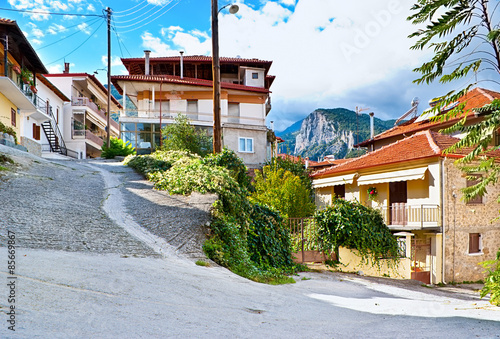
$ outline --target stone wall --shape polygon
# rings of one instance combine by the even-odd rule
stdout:
[[[42,154],[42,149],[41,144],[34,140],[27,137],[21,136],[21,144],[25,147],[27,148],[28,152],[38,156],[41,156]]]
[[[445,252],[445,282],[475,281],[485,279],[484,269],[478,264],[483,261],[494,259],[500,247],[500,221],[494,220],[500,216],[499,211],[500,205],[496,200],[500,192],[499,185],[488,187],[488,192],[483,198],[483,204],[466,204],[462,199],[461,189],[466,187],[466,177],[453,163],[455,159],[444,159],[445,172],[444,179],[444,198]],[[482,246],[480,253],[469,254],[469,233],[480,233]]]

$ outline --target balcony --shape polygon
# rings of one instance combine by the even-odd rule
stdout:
[[[36,110],[30,114],[28,115],[32,118],[43,122],[44,121],[51,119],[52,111],[52,106],[48,105],[46,101],[42,99],[38,96],[36,94],[32,94],[33,96],[33,101],[36,107]]]
[[[13,79],[9,77],[0,76],[0,92],[12,102],[18,108],[22,111],[31,112],[36,111],[35,101],[37,96],[31,91],[30,86],[23,83],[18,79]]]
[[[104,143],[103,139],[102,139],[98,136],[92,133],[91,131],[87,130],[74,130],[73,133],[73,139],[85,139],[85,141],[89,141],[95,143],[90,145],[94,146],[94,148],[96,144],[99,147],[95,147],[99,149],[100,149]]]
[[[381,211],[385,224],[392,230],[411,230],[434,229],[441,227],[441,215],[440,206],[432,204],[412,205],[404,203],[394,203],[390,206],[382,206]]]
[[[102,118],[106,123],[107,119],[106,111],[98,107],[99,106],[88,98],[84,97],[72,97],[72,106],[75,107],[82,107],[87,108],[87,111],[91,111],[101,118]],[[112,119],[110,119],[110,124],[112,129],[113,128],[117,130],[115,131],[119,131],[119,126],[117,122],[116,122]]]

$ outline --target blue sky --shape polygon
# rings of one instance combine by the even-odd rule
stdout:
[[[429,99],[446,92],[453,87],[436,84],[430,86],[411,84],[418,74],[411,72],[431,55],[429,51],[416,52],[408,50],[413,42],[406,37],[418,28],[405,20],[413,2],[406,0],[364,0],[352,1],[330,0],[237,0],[241,10],[234,16],[223,10],[219,16],[221,56],[255,58],[274,61],[269,73],[277,76],[271,89],[273,108],[267,121],[275,121],[276,129],[280,130],[305,116],[317,108],[343,107],[354,110],[356,106],[366,108],[382,119],[397,118],[410,108],[410,101],[416,96],[421,98],[420,112],[427,107]],[[107,66],[106,24],[103,18],[44,14],[48,12],[99,15],[108,5],[113,11],[112,58],[112,75],[124,74],[125,70],[120,61],[120,57],[143,57],[143,49],[151,49],[153,56],[177,55],[181,49],[188,55],[211,55],[210,0],[1,0],[1,8],[36,10],[38,13],[23,13],[0,10],[0,16],[16,20],[51,73],[62,72],[64,61],[71,63],[71,71],[92,73]],[[100,70],[98,76],[102,82],[106,79],[105,71]],[[224,6],[228,1],[219,0],[219,7]],[[494,90],[499,89],[488,85],[483,85]],[[463,86],[467,80],[454,86]]]

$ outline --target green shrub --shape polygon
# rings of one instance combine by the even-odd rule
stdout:
[[[101,148],[102,152],[101,153],[101,157],[108,159],[112,159],[116,156],[127,156],[133,154],[135,154],[135,150],[128,141],[126,142],[118,138],[110,137],[110,146],[108,147],[105,142]]]
[[[205,130],[197,129],[189,123],[189,119],[184,115],[179,113],[175,119],[174,123],[168,125],[162,129],[162,137],[164,138],[163,143],[162,150],[167,151],[188,151],[194,154],[204,156],[212,152],[212,139]]]
[[[143,173],[153,182],[156,189],[167,190],[170,194],[215,193],[219,198],[214,204],[211,212],[213,220],[211,224],[212,236],[204,243],[203,248],[208,257],[219,264],[228,268],[235,273],[255,281],[273,284],[295,282],[285,274],[297,270],[291,258],[291,248],[289,235],[278,213],[266,207],[252,204],[249,200],[244,178],[240,175],[247,170],[232,151],[225,150],[222,155],[204,158],[184,152],[156,152],[148,156],[127,157],[125,163]]]
[[[358,250],[363,259],[367,261],[371,259],[373,263],[378,263],[380,258],[398,258],[398,246],[397,241],[383,221],[382,217],[379,211],[365,206],[356,201],[349,201],[342,199],[333,199],[332,205],[323,210],[319,210],[314,214],[314,218],[318,225],[318,233],[322,243],[321,245],[324,252],[329,253],[333,251],[337,253],[340,246]]]
[[[493,305],[500,306],[500,249],[496,255],[496,259],[487,261],[480,263],[486,270],[487,276],[485,280],[483,289],[482,289],[480,294],[482,299],[484,297],[490,292],[490,303]]]
[[[283,169],[274,169],[269,166],[264,166],[262,172],[258,170],[255,171],[254,191],[251,196],[253,201],[269,206],[279,211],[284,218],[301,217],[306,217],[311,215],[315,209],[315,204],[311,201],[310,192],[299,177]]]
[[[224,147],[222,152],[214,154],[210,154],[203,159],[203,163],[212,166],[218,166],[223,167],[229,170],[231,175],[238,183],[241,187],[249,189],[251,180],[248,174],[247,175],[248,170],[241,158],[238,157],[234,151]]]
[[[265,163],[265,166],[270,166],[273,170],[282,169],[290,172],[299,177],[303,185],[311,192],[311,197],[313,191],[311,178],[309,177],[309,173],[305,166],[302,162],[301,158],[299,157],[297,162],[288,158],[274,157],[271,160]]]
[[[17,136],[15,131],[12,127],[4,125],[1,121],[0,124],[0,133],[6,133],[14,137],[14,141],[17,145]]]

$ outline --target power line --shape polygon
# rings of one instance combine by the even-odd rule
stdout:
[[[144,8],[142,6],[141,8],[131,13],[126,14],[122,15],[113,15],[116,17],[124,17],[132,15],[136,13],[142,9]],[[129,9],[129,10],[117,12],[114,12],[114,14],[117,13],[123,13],[133,9],[137,7],[147,1],[148,0],[144,0],[144,1],[137,5]],[[149,2],[148,5],[150,5]]]
[[[159,18],[165,14],[173,8],[180,3],[181,0],[176,0],[177,1],[173,6],[169,8],[164,12],[151,21],[149,21],[146,23],[138,27],[133,28],[129,30],[120,33],[127,33],[141,28],[145,26],[155,20]],[[134,24],[126,26],[120,27],[117,28],[125,28],[133,26],[148,19],[152,16],[159,12],[161,10],[166,6],[175,0],[171,0],[170,2],[169,2],[165,5],[159,10],[148,17],[141,20]]]
[[[120,37],[116,29],[116,26],[115,28],[114,25],[112,27],[115,34],[119,43],[119,45],[122,57],[123,57],[123,53],[121,49],[121,45],[123,45],[123,46],[129,55],[131,57],[132,57],[131,53],[130,53],[122,39]]]
[[[28,10],[22,9],[24,10],[18,9],[0,8],[0,10],[11,11],[27,13],[32,13],[42,15],[57,15],[74,16],[89,17],[93,16],[98,17],[104,17],[101,15],[93,14],[89,14],[69,13],[63,13],[49,12],[38,10]]]
[[[135,21],[142,17],[142,16],[146,15],[150,12],[155,9],[156,6],[153,6],[145,12],[137,16],[134,16],[132,19],[124,21],[117,20],[119,21],[113,20],[116,22],[120,24],[127,23],[133,21]],[[129,15],[131,15],[136,13],[140,11],[145,8],[142,8]],[[169,3],[165,4],[168,5]]]
[[[36,49],[38,51],[47,47],[51,46],[60,42],[77,34],[83,32],[80,30],[77,31],[71,34],[56,41],[40,47]],[[94,21],[87,27],[90,27],[95,24],[101,19],[99,18],[95,18],[76,25],[71,26],[65,29],[73,28],[72,27],[81,25],[82,24],[92,21]]]
[[[98,28],[92,32],[93,33],[78,46],[70,52],[64,56],[45,65],[50,65],[65,58],[70,55],[77,50],[87,42],[99,29],[104,23],[106,21],[102,21]]]

